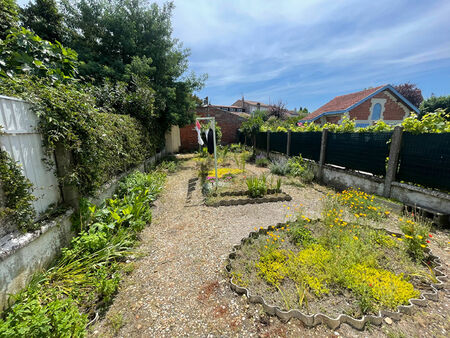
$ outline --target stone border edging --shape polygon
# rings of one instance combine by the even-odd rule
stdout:
[[[220,196],[236,196],[247,195],[249,194],[249,190],[241,190],[239,191],[231,191],[218,193],[212,193],[211,195],[215,197]],[[267,189],[267,194],[270,194],[283,193],[281,190],[277,192],[277,190],[275,189]]]
[[[238,294],[245,294],[250,303],[258,303],[262,305],[265,312],[271,315],[275,315],[286,322],[292,318],[299,318],[305,326],[312,327],[323,323],[333,330],[339,327],[342,323],[346,323],[358,330],[363,330],[367,322],[376,325],[381,325],[384,317],[389,317],[395,320],[400,320],[403,314],[412,314],[413,306],[426,306],[429,300],[438,301],[438,291],[443,288],[447,276],[440,269],[442,265],[439,257],[432,254],[431,249],[427,248],[427,252],[431,257],[430,259],[436,266],[432,269],[439,283],[430,283],[431,292],[422,292],[419,299],[414,298],[410,299],[408,305],[399,305],[396,311],[384,310],[380,310],[378,315],[366,315],[359,319],[353,317],[345,314],[341,314],[334,319],[324,314],[320,313],[308,315],[296,309],[292,309],[288,311],[284,311],[279,307],[274,305],[268,304],[262,296],[251,294],[247,288],[239,286],[233,282],[233,277],[230,277],[230,281],[231,289]],[[240,244],[234,245],[232,251],[228,256],[226,268],[227,272],[231,272],[232,262],[236,256],[236,252],[245,244],[253,239],[257,239],[260,234],[267,234],[269,229],[280,228],[288,223],[279,223],[275,226],[272,226],[268,228],[250,232],[248,236],[242,239]],[[401,235],[401,234],[378,228],[378,230],[384,230],[390,234]]]
[[[253,198],[249,197],[240,199],[232,200],[224,200],[209,204],[205,202],[205,205],[209,207],[230,206],[240,205],[253,204],[267,203],[272,202],[287,201],[291,201],[292,197],[288,194],[283,192],[280,192],[281,196],[273,197],[269,197]],[[233,195],[227,195],[230,196],[235,196]],[[236,195],[239,196],[241,195]]]

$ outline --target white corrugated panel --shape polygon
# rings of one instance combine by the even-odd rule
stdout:
[[[33,203],[38,214],[46,210],[49,205],[56,203],[60,200],[60,192],[57,178],[55,174],[56,170],[54,165],[50,166],[43,162],[44,152],[42,145],[42,136],[36,131],[38,120],[37,116],[32,112],[28,103],[17,99],[0,96],[0,125],[4,134],[0,136],[0,146],[5,150],[17,161],[21,164],[23,173],[33,184],[34,189],[33,193],[38,199]],[[54,162],[54,158],[50,159]]]

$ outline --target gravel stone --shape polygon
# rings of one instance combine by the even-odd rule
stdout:
[[[298,319],[292,319],[287,323],[283,323],[277,318],[266,315],[259,304],[250,304],[245,296],[240,297],[230,289],[225,269],[227,255],[237,243],[256,227],[266,227],[284,221],[286,216],[283,204],[291,206],[302,204],[307,217],[316,218],[320,216],[322,197],[331,190],[326,187],[315,184],[300,188],[283,184],[283,190],[293,197],[292,201],[221,207],[205,207],[199,181],[196,181],[195,190],[188,193],[188,185],[196,176],[195,162],[187,156],[180,156],[185,158],[179,171],[168,176],[166,187],[154,207],[152,223],[141,233],[140,255],[135,255],[135,270],[125,278],[112,305],[104,317],[90,329],[89,335],[99,337],[265,337],[329,337],[338,335],[344,337],[383,337],[387,336],[428,337],[448,336],[450,331],[449,305],[450,299],[447,286],[442,293],[440,302],[431,302],[411,316],[404,315],[400,321],[380,327],[372,326],[361,332],[345,324],[335,330],[330,330],[324,325],[306,329]],[[441,257],[448,275],[449,239],[448,232],[436,231],[434,235],[435,242],[431,245],[433,252]],[[121,328],[113,327],[108,319],[118,314],[122,316]],[[253,172],[267,170],[247,165]]]

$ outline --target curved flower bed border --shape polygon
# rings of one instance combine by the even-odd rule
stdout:
[[[247,197],[239,199],[233,200],[224,200],[212,203],[205,203],[206,206],[214,207],[225,206],[241,205],[252,204],[256,204],[272,202],[287,201],[291,201],[292,197],[284,192],[279,193],[280,196],[273,197],[267,196],[259,198],[255,198]],[[222,196],[245,196],[245,191],[241,194],[225,195],[219,195]]]
[[[413,306],[426,306],[429,300],[438,301],[438,290],[443,288],[444,282],[447,277],[440,269],[442,265],[439,257],[432,254],[431,250],[427,247],[427,252],[431,257],[431,261],[437,266],[432,268],[439,283],[430,283],[432,292],[423,292],[418,299],[414,298],[409,300],[409,305],[399,305],[397,311],[380,310],[378,315],[366,315],[359,319],[343,314],[333,318],[321,313],[307,315],[296,309],[288,311],[282,311],[279,307],[267,303],[263,297],[258,295],[254,295],[246,288],[239,286],[233,282],[233,277],[230,278],[231,289],[239,294],[245,294],[251,303],[260,303],[268,314],[278,316],[281,320],[286,321],[292,318],[297,318],[301,320],[305,326],[312,327],[324,323],[331,329],[337,329],[342,323],[346,323],[359,330],[363,330],[367,322],[376,325],[381,325],[384,317],[389,317],[395,320],[400,320],[402,314],[412,314]],[[240,244],[234,246],[233,251],[229,254],[226,269],[230,274],[232,267],[232,262],[236,256],[236,251],[240,249],[243,245],[249,242],[253,239],[257,239],[262,234],[266,235],[269,229],[260,229],[257,232],[251,231],[248,237],[242,239]],[[274,228],[280,228],[286,225],[286,223],[278,223]],[[385,229],[377,229],[384,230],[389,234],[402,235]]]

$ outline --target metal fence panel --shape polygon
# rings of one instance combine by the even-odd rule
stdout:
[[[271,132],[270,135],[270,151],[273,151],[285,154],[287,149],[287,133],[285,132]]]
[[[43,163],[44,153],[42,145],[42,138],[36,129],[38,122],[36,115],[31,111],[28,103],[17,99],[0,96],[0,124],[3,128],[4,134],[0,136],[0,144],[1,148],[7,151],[14,160],[20,163],[24,174],[33,184],[33,194],[37,198],[34,202],[34,206],[37,213],[43,212],[52,204],[57,203],[60,199],[60,192],[57,178],[55,174],[56,170],[54,166],[48,167],[48,165]],[[54,162],[53,157],[49,160]]]
[[[245,144],[248,146],[252,147],[253,145],[253,137],[251,135],[247,134],[246,136],[246,140]]]
[[[416,135],[404,131],[402,139],[402,146],[399,159],[400,165],[397,180],[401,180],[439,189],[450,191],[450,133],[434,134],[420,134]]]
[[[384,132],[382,133],[329,133],[327,138],[326,163],[342,166],[351,169],[367,172],[378,175],[385,175],[386,171],[386,160],[389,155],[389,147],[388,142],[391,138],[392,132]]]
[[[322,132],[291,132],[291,138],[290,155],[295,156],[301,154],[303,158],[305,158],[316,161],[319,161],[320,155],[321,142]]]
[[[238,130],[237,132],[238,134],[238,142],[242,144],[246,143],[245,142],[245,134],[242,132]]]
[[[267,132],[258,132],[258,133],[256,136],[256,148],[262,150],[266,151],[267,149]]]

